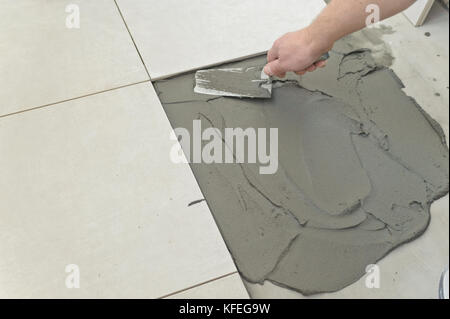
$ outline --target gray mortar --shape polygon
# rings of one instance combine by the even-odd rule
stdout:
[[[293,76],[288,80],[275,82],[272,99],[260,100],[213,97],[194,93],[194,72],[154,83],[173,128],[182,127],[192,131],[192,120],[202,120],[202,128],[215,127],[223,133],[225,127],[279,128],[279,169],[275,175],[259,175],[258,164],[190,164],[221,232],[242,276],[252,283],[262,283],[266,280],[305,294],[336,291],[356,281],[365,274],[366,265],[375,263],[396,247],[417,237],[425,231],[429,223],[431,203],[448,192],[448,150],[443,132],[439,125],[402,91],[402,84],[392,71],[376,63],[369,51],[356,49],[345,40],[337,44],[326,67],[301,78]],[[264,66],[265,58],[260,57],[226,65],[224,67]]]

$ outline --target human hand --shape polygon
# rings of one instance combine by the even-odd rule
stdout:
[[[331,49],[334,44],[321,37],[316,37],[310,29],[306,28],[295,32],[288,33],[276,40],[273,46],[268,53],[267,58],[268,62],[263,71],[268,75],[283,78],[286,76],[286,72],[294,72],[299,75],[303,75],[307,72],[311,72],[326,65],[326,61],[318,61],[323,54]]]

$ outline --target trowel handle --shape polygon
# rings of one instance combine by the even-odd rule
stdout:
[[[330,57],[329,53],[328,52],[326,53],[319,58],[315,63],[322,61],[325,61],[329,59]]]

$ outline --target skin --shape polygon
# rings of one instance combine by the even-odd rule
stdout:
[[[326,61],[315,62],[325,53],[330,51],[336,41],[343,37],[366,27],[366,21],[368,17],[373,11],[366,12],[366,8],[370,5],[377,5],[380,9],[380,21],[395,15],[411,6],[416,0],[332,0],[330,4],[326,7],[311,25],[298,31],[288,33],[276,40],[269,52],[267,57],[268,63],[264,69],[265,73],[271,76],[276,76],[281,78],[285,77],[286,72],[294,72],[300,75],[313,71],[326,65]]]

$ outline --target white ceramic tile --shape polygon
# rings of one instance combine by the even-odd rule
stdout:
[[[149,70],[152,80],[242,57],[250,56],[268,50],[277,38],[288,31],[293,31],[305,26],[311,22],[325,5],[324,1],[295,0],[164,0],[119,0],[118,3],[127,24]]]
[[[383,38],[391,49],[395,60],[392,68],[406,86],[404,90],[407,95],[411,96],[435,119],[442,125],[448,141],[449,135],[449,93],[448,89],[449,69],[449,15],[441,6],[434,6],[430,13],[426,24],[420,28],[413,28],[404,16],[398,15],[382,23],[386,26],[392,27],[394,33],[386,35]],[[419,238],[395,250],[379,262],[381,274],[381,289],[366,289],[364,277],[356,283],[336,293],[317,295],[312,298],[438,298],[438,291],[439,279],[449,262],[449,195],[432,204],[431,211],[431,223],[426,232]],[[255,298],[304,298],[299,294],[267,283],[263,286],[248,284],[250,295]],[[364,46],[374,49],[374,43],[366,42]],[[426,38],[424,32],[430,32],[431,36]]]
[[[239,274],[235,272],[235,274],[230,275],[199,286],[167,297],[167,299],[249,299],[249,296]]]
[[[149,79],[146,72],[113,0],[75,0],[71,1],[49,0],[0,0],[0,116],[105,90]],[[80,29],[70,29],[66,27],[66,18],[71,15],[65,11],[68,4],[78,4],[80,16]]]
[[[203,197],[188,164],[172,164],[169,154],[173,142],[169,140],[170,124],[151,85],[144,83],[6,117],[0,119],[0,298],[25,297],[89,298],[93,297],[148,298],[164,296],[236,271],[235,267],[205,202],[188,207],[188,203]],[[79,289],[67,289],[65,268],[69,263],[78,265],[81,273]]]

